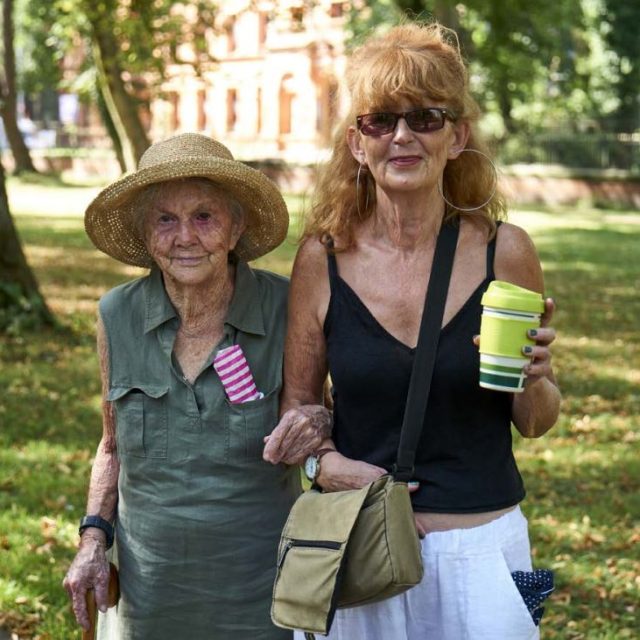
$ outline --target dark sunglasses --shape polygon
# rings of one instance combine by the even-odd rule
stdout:
[[[443,128],[447,118],[455,123],[456,115],[449,109],[437,107],[429,107],[401,113],[381,112],[359,115],[356,119],[358,130],[365,136],[378,136],[392,133],[395,129],[400,118],[404,118],[407,125],[412,131],[419,133],[433,132]]]

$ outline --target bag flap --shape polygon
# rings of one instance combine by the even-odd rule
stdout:
[[[364,502],[371,491],[376,490],[383,484],[392,479],[389,475],[383,477],[367,485],[361,489],[322,493],[314,489],[307,491],[298,498],[291,511],[283,532],[283,537],[299,540],[311,540],[332,541],[346,543]]]

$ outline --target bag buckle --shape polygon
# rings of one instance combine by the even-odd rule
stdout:
[[[392,475],[395,480],[401,482],[409,482],[414,475],[415,469],[413,465],[409,468],[405,467],[400,468],[395,462],[392,467]]]

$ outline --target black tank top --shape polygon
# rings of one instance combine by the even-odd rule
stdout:
[[[481,512],[504,508],[518,503],[526,495],[512,452],[511,421],[511,394],[479,388],[479,354],[471,339],[480,329],[481,297],[494,277],[493,265],[495,250],[495,238],[487,247],[487,276],[452,319],[442,328],[424,425],[416,455],[414,479],[420,482],[420,489],[412,495],[414,510],[448,513]],[[380,325],[350,286],[339,276],[335,255],[328,254],[331,296],[324,327],[334,403],[334,441],[339,451],[348,457],[365,461],[390,470],[395,460],[415,351],[392,336]]]

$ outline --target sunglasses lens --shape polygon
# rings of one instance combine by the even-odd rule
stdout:
[[[444,114],[441,110],[432,108],[410,111],[404,116],[408,125],[413,131],[422,133],[436,131],[443,128],[445,120]]]
[[[379,136],[388,134],[394,131],[398,122],[399,118],[404,117],[409,128],[415,132],[422,133],[437,131],[444,127],[446,117],[451,117],[445,115],[446,111],[440,108],[432,107],[431,108],[419,109],[401,114],[386,112],[371,113],[358,116],[357,119],[358,127],[362,134],[369,136]]]
[[[398,117],[392,113],[371,113],[359,117],[360,131],[365,135],[384,135],[393,131],[397,123]]]

